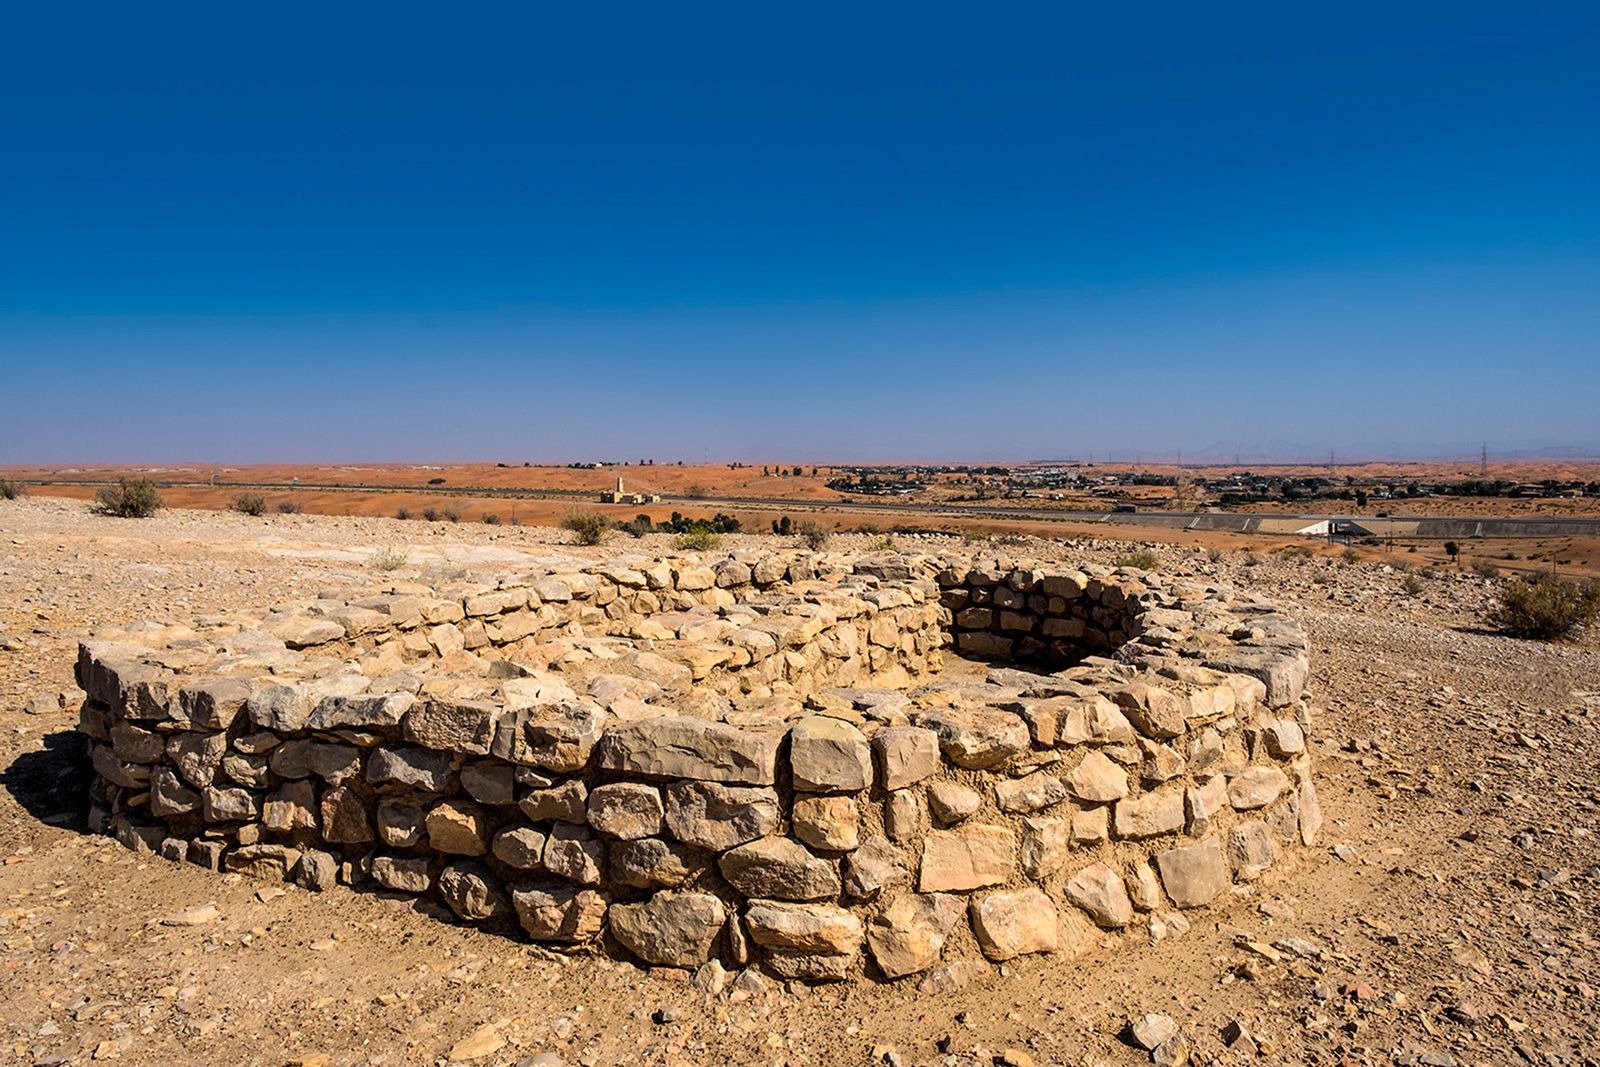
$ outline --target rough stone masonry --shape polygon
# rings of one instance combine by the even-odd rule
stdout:
[[[1187,924],[1182,915],[1262,876],[1293,847],[1313,842],[1321,820],[1307,746],[1306,643],[1299,625],[1270,602],[1213,585],[1098,567],[1041,569],[1024,561],[903,555],[867,557],[738,551],[720,558],[562,560],[515,580],[452,575],[370,591],[339,590],[267,611],[108,631],[81,645],[77,672],[94,769],[92,823],[138,851],[323,891],[339,887],[438,898],[458,918],[555,946],[589,946],[662,967],[755,966],[784,979],[956,980],[952,969],[1042,952],[1079,952],[1111,932],[1139,930],[1157,937]],[[950,645],[963,657],[999,660],[986,675],[940,671]]]

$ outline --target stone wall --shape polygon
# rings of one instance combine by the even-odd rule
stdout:
[[[1143,587],[1133,583],[1086,575],[1080,571],[1063,569],[1048,573],[1019,567],[1008,571],[992,566],[950,567],[940,573],[941,602],[952,614],[953,645],[961,655],[1059,668],[1079,662],[1088,655],[1111,653],[1141,633],[1137,598]]]
[[[1073,951],[1136,926],[1157,937],[1185,925],[1182,914],[1266,873],[1287,850],[1314,839],[1320,818],[1306,744],[1305,643],[1297,625],[1264,600],[1122,572],[904,555],[869,559],[737,553],[723,559],[617,560],[600,566],[559,565],[512,582],[444,578],[367,593],[344,590],[272,611],[178,625],[142,624],[84,643],[77,668],[94,770],[92,822],[136,850],[323,890],[339,885],[442,901],[456,917],[555,945],[591,944],[653,966],[756,966],[785,979],[958,979],[961,970],[1034,952]],[[969,653],[1073,661],[1052,675],[998,667],[983,676],[939,674],[950,634]],[[1049,621],[1074,619],[1082,633],[1050,633]]]

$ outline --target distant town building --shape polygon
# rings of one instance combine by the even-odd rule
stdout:
[[[631,493],[625,492],[623,480],[619,475],[615,490],[608,490],[601,493],[599,499],[601,503],[624,504],[638,505],[660,503],[661,497],[657,494]]]

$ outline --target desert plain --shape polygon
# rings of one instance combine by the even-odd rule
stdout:
[[[219,509],[237,488],[169,490],[167,508],[143,520],[92,516],[78,492],[42,488],[0,506],[0,1026],[5,1062],[169,1064],[705,1064],[1135,1064],[1152,1062],[1129,1025],[1157,1015],[1177,1030],[1190,1063],[1443,1064],[1593,1064],[1600,984],[1600,849],[1600,643],[1592,633],[1559,644],[1516,640],[1489,631],[1482,621],[1499,579],[1447,561],[1435,546],[1273,551],[1293,539],[1181,536],[1153,545],[1074,526],[997,526],[992,551],[1048,560],[1112,563],[1149,548],[1160,571],[1257,590],[1289,607],[1311,641],[1312,751],[1326,824],[1317,843],[1203,913],[1179,936],[1110,938],[1077,957],[1025,956],[966,976],[959,988],[906,981],[807,984],[756,978],[711,991],[684,969],[649,968],[599,954],[558,952],[462,926],[416,900],[270,884],[137,854],[90,830],[73,668],[78,642],[104,626],[187,618],[317,595],[318,590],[443,574],[506,576],[539,559],[675,552],[670,534],[612,535],[596,548],[549,524],[397,521],[384,491],[316,490],[302,473],[303,512],[249,516]],[[916,531],[910,521],[894,534],[835,532],[823,553],[937,552],[965,543],[959,532]],[[771,546],[765,523],[796,508],[748,509],[747,530],[724,538],[724,549]],[[613,471],[580,471],[553,487],[587,491],[606,486]],[[322,514],[321,500],[361,500],[360,514]],[[558,518],[571,500],[518,501]],[[651,491],[688,488],[662,477]]]

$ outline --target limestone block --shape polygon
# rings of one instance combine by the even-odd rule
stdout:
[[[957,829],[930,832],[926,840],[919,875],[919,890],[925,892],[964,891],[1007,882],[1015,876],[1018,860],[1018,842],[1016,833],[1006,827],[983,824],[968,824]]]
[[[948,935],[965,910],[962,898],[949,894],[903,894],[870,921],[866,929],[866,941],[874,961],[884,976],[891,979],[927,970],[938,962]]]
[[[726,909],[717,897],[701,893],[677,893],[668,891],[658,893],[642,904],[614,904],[608,915],[611,932],[626,949],[647,962],[665,966],[688,967],[706,961],[726,919]]]
[[[972,899],[969,905],[970,920],[980,947],[986,957],[997,962],[1032,953],[1056,951],[1059,939],[1059,923],[1055,906],[1038,887],[1029,887],[1018,891],[991,893]]]
[[[665,822],[674,837],[688,844],[718,851],[722,851],[771,834],[777,827],[779,819],[778,796],[772,788],[728,786],[713,782],[683,781],[669,784],[666,789]]]
[[[736,784],[775,785],[777,752],[784,734],[775,730],[744,729],[721,723],[680,716],[667,716],[619,724],[606,732],[595,749],[600,768],[647,776],[697,779]]]
[[[738,847],[722,855],[718,864],[722,876],[745,897],[797,901],[812,901],[836,896],[842,888],[838,874],[832,864],[813,855],[799,843],[787,838],[770,837]]]
[[[1221,850],[1215,841],[1207,840],[1196,844],[1172,848],[1157,854],[1156,861],[1163,887],[1178,908],[1191,908],[1206,905],[1229,886],[1229,878]]]
[[[877,758],[878,771],[883,787],[890,790],[900,789],[920,782],[937,772],[941,763],[938,736],[930,730],[906,726],[891,726],[879,730],[872,738],[872,746]]]

